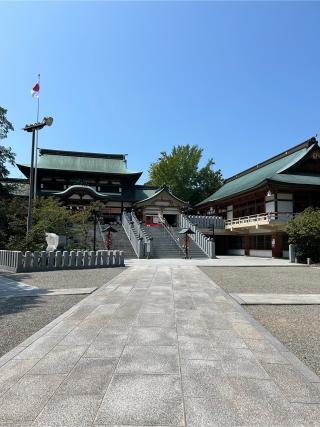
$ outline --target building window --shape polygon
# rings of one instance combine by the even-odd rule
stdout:
[[[255,236],[251,236],[251,246],[250,244],[251,249],[264,250],[270,250],[272,249],[271,244],[271,235],[253,235]]]

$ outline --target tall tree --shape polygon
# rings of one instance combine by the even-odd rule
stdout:
[[[220,188],[223,182],[221,171],[219,170],[214,171],[213,168],[214,163],[213,159],[209,159],[204,167],[200,168],[199,164],[202,158],[203,150],[196,145],[186,145],[180,145],[173,147],[171,154],[162,151],[157,161],[151,164],[149,170],[150,181],[147,184],[160,186],[167,185],[175,195],[183,200],[188,201],[193,205],[207,197],[215,191]]]
[[[9,148],[3,147],[5,146],[0,145],[0,178],[6,177],[9,175],[9,171],[6,166],[7,161],[13,165],[14,165],[15,161],[15,155],[12,151],[10,147]],[[7,110],[0,106],[0,140],[6,138],[9,131],[13,131],[14,129],[12,123],[8,120],[6,116]]]

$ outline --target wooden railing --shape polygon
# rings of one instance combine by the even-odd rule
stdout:
[[[245,225],[251,223],[257,224],[262,223],[269,223],[272,221],[280,220],[281,221],[287,221],[292,218],[294,218],[297,214],[290,212],[266,212],[268,213],[263,213],[246,216],[235,218],[233,219],[225,220],[225,228],[229,227]]]

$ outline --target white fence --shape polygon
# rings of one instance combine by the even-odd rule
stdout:
[[[0,250],[0,269],[13,272],[36,271],[71,269],[100,268],[107,267],[115,267],[124,266],[124,251],[114,251],[101,250],[97,251],[64,251],[48,252],[44,251],[38,252],[28,252]]]
[[[225,221],[222,217],[216,216],[191,215],[186,216],[192,224],[201,229],[224,229],[225,227]]]

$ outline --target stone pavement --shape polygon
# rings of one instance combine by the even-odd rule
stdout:
[[[254,293],[250,294],[246,293],[230,293],[229,295],[233,297],[239,304],[244,305],[256,305],[260,304],[265,305],[314,305],[312,304],[320,305],[320,294],[285,294],[263,293]]]
[[[0,425],[29,426],[175,426],[206,427],[217,426],[317,426],[320,419],[320,379],[310,371],[292,354],[255,321],[228,295],[196,267],[189,264],[167,266],[141,263],[126,270],[0,359]]]
[[[153,266],[176,266],[193,265],[205,267],[280,267],[284,266],[297,267],[306,267],[302,264],[290,263],[288,259],[282,259],[257,257],[220,255],[214,259],[202,258],[200,259],[194,258],[186,260],[182,258],[180,259],[131,259],[125,260],[125,265],[130,267],[135,266],[150,265],[151,262]]]

